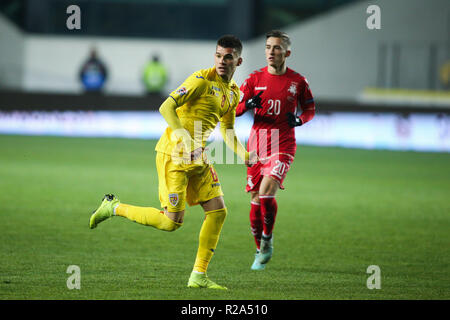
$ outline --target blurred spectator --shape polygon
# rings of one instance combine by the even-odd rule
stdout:
[[[145,67],[143,75],[143,80],[146,88],[147,94],[155,94],[160,95],[168,79],[166,67],[159,61],[159,57],[157,55],[153,55],[151,61],[149,61]]]
[[[450,61],[447,61],[440,69],[440,78],[442,85],[445,90],[450,90]]]
[[[83,65],[79,75],[81,81],[85,90],[91,92],[100,92],[104,86],[107,79],[108,74],[107,69],[103,62],[98,58],[96,48],[92,48],[90,53],[90,57],[88,59]]]

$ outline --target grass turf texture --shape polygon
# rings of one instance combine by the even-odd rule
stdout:
[[[0,299],[302,299],[449,299],[450,187],[450,154],[358,150],[300,146],[285,183],[286,191],[280,191],[277,197],[279,209],[275,230],[273,259],[262,272],[251,271],[250,266],[253,261],[254,243],[249,230],[249,196],[243,191],[246,181],[244,165],[216,165],[229,211],[217,250],[208,270],[211,279],[230,288],[227,292],[185,288],[194,262],[203,214],[199,206],[188,208],[183,227],[174,233],[164,232],[117,217],[104,222],[92,231],[88,227],[89,215],[100,203],[104,193],[114,193],[125,203],[146,206],[159,206],[154,151],[155,141],[143,140],[0,136]],[[69,290],[66,286],[68,265],[78,265],[81,269],[81,290]],[[378,265],[381,269],[381,290],[369,290],[366,286],[368,265]]]

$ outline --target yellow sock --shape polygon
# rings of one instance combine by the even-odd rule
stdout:
[[[197,272],[206,273],[207,268],[216,248],[224,221],[227,214],[227,208],[217,210],[209,211],[205,212],[205,219],[202,225],[199,236],[199,245],[195,262],[193,270]]]
[[[177,223],[172,220],[165,215],[164,212],[158,209],[150,207],[141,207],[129,205],[121,203],[116,207],[115,212],[116,216],[121,216],[138,223],[143,225],[150,226],[154,227],[160,230],[169,231],[174,231],[180,227],[181,227],[182,223]]]

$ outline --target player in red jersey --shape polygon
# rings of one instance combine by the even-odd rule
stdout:
[[[314,117],[315,111],[315,104],[307,80],[303,76],[286,66],[286,60],[291,54],[290,46],[291,42],[289,37],[286,33],[276,30],[266,33],[266,46],[265,51],[267,66],[252,73],[241,86],[241,100],[236,111],[236,117],[248,111],[254,112],[254,121],[247,146],[248,151],[256,150],[260,160],[247,170],[247,182],[246,191],[251,193],[250,225],[258,249],[251,270],[263,270],[267,262],[271,259],[273,251],[273,240],[272,233],[277,213],[277,203],[275,197],[278,189],[284,189],[283,182],[294,159],[296,150],[295,127],[303,125]],[[297,116],[298,107],[302,109],[301,115]]]

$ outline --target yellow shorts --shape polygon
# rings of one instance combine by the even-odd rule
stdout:
[[[210,200],[216,197],[223,196],[223,194],[217,174],[211,164],[204,163],[198,164],[186,164],[173,162],[170,155],[159,152],[157,152],[156,159],[156,164],[159,182],[159,196],[162,208],[167,207],[168,212],[178,212],[184,210],[186,201],[191,206]]]

